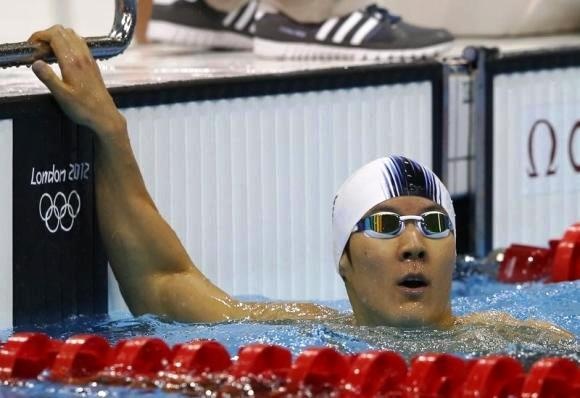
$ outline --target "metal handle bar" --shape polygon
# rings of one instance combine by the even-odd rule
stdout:
[[[130,43],[133,35],[136,19],[136,0],[115,0],[115,17],[113,26],[108,36],[91,37],[85,38],[88,46],[95,59],[105,59],[113,57],[122,53]],[[23,42],[18,43],[6,44],[0,44],[0,68],[23,65],[31,65],[35,60],[40,59],[50,63],[56,61],[54,54],[50,52],[39,55],[39,45]]]

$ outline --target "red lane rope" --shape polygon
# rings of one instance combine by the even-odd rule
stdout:
[[[567,229],[562,239],[549,241],[549,247],[545,248],[518,244],[513,244],[506,249],[503,260],[500,264],[498,272],[498,280],[505,283],[518,283],[544,280],[551,282],[573,281],[580,279],[580,223],[576,223]]]
[[[75,335],[63,342],[41,333],[17,333],[0,346],[0,379],[5,385],[25,379],[35,379],[80,385],[95,382],[105,385],[128,386],[203,396],[208,392],[231,396],[276,397],[310,397],[321,396],[347,398],[363,397],[416,398],[483,398],[500,397],[545,398],[568,397],[580,398],[580,368],[576,362],[563,358],[545,358],[536,362],[527,373],[519,361],[511,357],[496,355],[470,360],[443,353],[432,353],[415,356],[408,365],[400,354],[388,351],[372,351],[349,356],[327,347],[305,349],[293,362],[291,353],[287,348],[275,345],[253,344],[240,348],[236,360],[231,359],[225,347],[216,341],[200,340],[179,344],[171,348],[161,339],[150,337],[139,337],[121,341],[113,347],[102,337],[94,335]]]

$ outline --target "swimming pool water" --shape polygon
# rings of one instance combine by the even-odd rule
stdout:
[[[483,311],[499,311],[506,312],[520,319],[542,319],[556,324],[572,332],[577,338],[573,341],[553,341],[535,330],[523,327],[519,328],[483,326],[460,326],[448,331],[418,330],[403,330],[387,327],[357,327],[341,322],[319,323],[309,321],[257,323],[244,322],[212,324],[187,324],[165,321],[153,316],[132,317],[128,314],[122,313],[99,317],[74,317],[60,324],[48,325],[36,325],[24,328],[28,331],[41,331],[61,340],[77,333],[97,333],[114,343],[120,339],[138,336],[157,336],[171,344],[202,338],[216,339],[228,348],[233,356],[240,346],[257,342],[284,345],[296,354],[311,346],[332,346],[346,353],[375,349],[393,350],[401,353],[408,358],[421,352],[449,352],[465,357],[475,357],[493,353],[503,353],[516,357],[525,365],[529,365],[539,358],[545,356],[563,356],[580,362],[580,281],[554,284],[533,283],[518,285],[507,285],[498,283],[483,276],[472,276],[460,281],[453,281],[452,302],[454,313],[460,315]],[[61,386],[49,383],[30,382],[18,387],[0,387],[0,397],[16,397],[25,395],[90,396],[134,396],[137,392],[122,388]],[[350,314],[350,304],[345,300],[322,303]],[[176,396],[156,392],[139,392],[139,396]],[[0,330],[0,339],[5,340],[16,330]]]

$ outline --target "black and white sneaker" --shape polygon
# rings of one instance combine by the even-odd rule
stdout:
[[[257,18],[254,45],[254,52],[260,56],[284,59],[342,59],[365,60],[405,61],[435,56],[452,46],[453,36],[444,29],[429,29],[406,24],[400,17],[390,14],[387,10],[376,5],[372,5],[343,17],[335,17],[318,24],[299,23],[280,13],[265,13]]]
[[[203,0],[178,0],[168,4],[154,4],[151,19],[148,27],[147,36],[150,41],[157,41],[206,48],[242,49],[251,49],[253,44],[251,30],[253,30],[254,16],[257,10],[258,5],[257,1],[252,0],[235,10],[229,13],[222,12],[211,7]]]

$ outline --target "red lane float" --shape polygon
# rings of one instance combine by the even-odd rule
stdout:
[[[157,338],[142,337],[121,341],[116,347],[113,361],[109,365],[112,370],[124,372],[138,376],[153,376],[158,372],[164,369],[167,364],[172,352],[165,342]]]
[[[484,398],[507,397],[517,397],[521,392],[525,374],[522,365],[514,358],[503,356],[492,356],[477,360],[470,370],[463,386],[462,398]]]
[[[92,335],[76,335],[67,339],[61,347],[52,365],[50,378],[55,381],[66,383],[80,382],[83,380],[90,379],[107,366],[111,349],[108,342],[103,337]]]
[[[580,279],[580,223],[576,223],[568,228],[561,240],[550,240],[548,248],[514,244],[507,248],[502,261],[499,266],[498,275],[498,280],[505,283],[518,283],[543,280],[554,282],[571,281]]]
[[[398,394],[402,396],[405,390],[404,383],[407,373],[407,366],[403,357],[396,353],[387,351],[372,351],[356,355],[351,364],[350,369],[344,381],[344,390],[340,397],[348,398],[355,397],[394,396]]]
[[[331,396],[341,398],[382,397],[395,398],[517,398],[580,398],[580,369],[575,361],[563,358],[545,358],[536,362],[526,374],[518,360],[505,356],[491,356],[467,361],[448,354],[424,354],[413,358],[409,367],[399,354],[387,351],[374,351],[347,356],[331,348],[310,348],[301,353],[293,363],[290,351],[280,345],[252,344],[239,349],[237,361],[232,361],[226,348],[216,341],[202,340],[179,344],[170,349],[161,339],[141,337],[121,341],[113,349],[103,337],[92,335],[75,335],[63,342],[52,339],[43,333],[17,333],[0,346],[0,380],[7,383],[24,379],[47,379],[57,382],[80,385],[95,382],[105,385],[121,385],[136,388],[156,389],[196,396],[204,395],[209,391],[220,396],[246,396],[250,390],[255,397],[282,397]]]
[[[285,377],[288,373],[292,364],[292,355],[289,350],[281,346],[261,344],[253,344],[240,348],[238,354],[238,359],[231,373],[235,376],[239,377],[249,375],[260,375],[266,373]]]
[[[563,239],[559,243],[555,251],[553,264],[551,272],[551,279],[553,282],[570,281],[580,279],[580,223],[577,223],[568,228],[564,235]]]
[[[54,343],[47,334],[39,333],[28,333],[18,333],[9,338],[0,351],[0,380],[15,379],[26,379],[35,378],[45,369],[50,366],[53,355],[52,349],[57,347],[58,343]]]
[[[324,347],[322,348],[310,348],[301,353],[297,358],[289,374],[290,386],[291,390],[308,389],[315,393],[320,392],[325,389],[338,386],[347,374],[349,367],[349,361],[339,352],[331,348]]]
[[[424,354],[412,359],[411,366],[407,380],[407,398],[419,398],[458,397],[462,385],[465,378],[466,364],[462,359],[448,354]]]
[[[231,361],[229,353],[222,345],[215,341],[207,340],[201,340],[199,341],[194,341],[184,344],[178,344],[174,350],[172,362],[168,370],[181,373],[192,373],[197,374],[205,372],[219,372],[224,371],[231,366]]]
[[[541,280],[549,277],[553,256],[552,250],[538,247],[514,244],[506,249],[503,260],[500,265],[498,275],[498,280],[505,283],[518,283]]]
[[[535,363],[530,370],[523,386],[522,393],[522,398],[529,398],[544,397],[548,398],[555,397],[573,397],[575,387],[573,382],[579,371],[575,363],[570,360],[562,358],[544,358]]]

